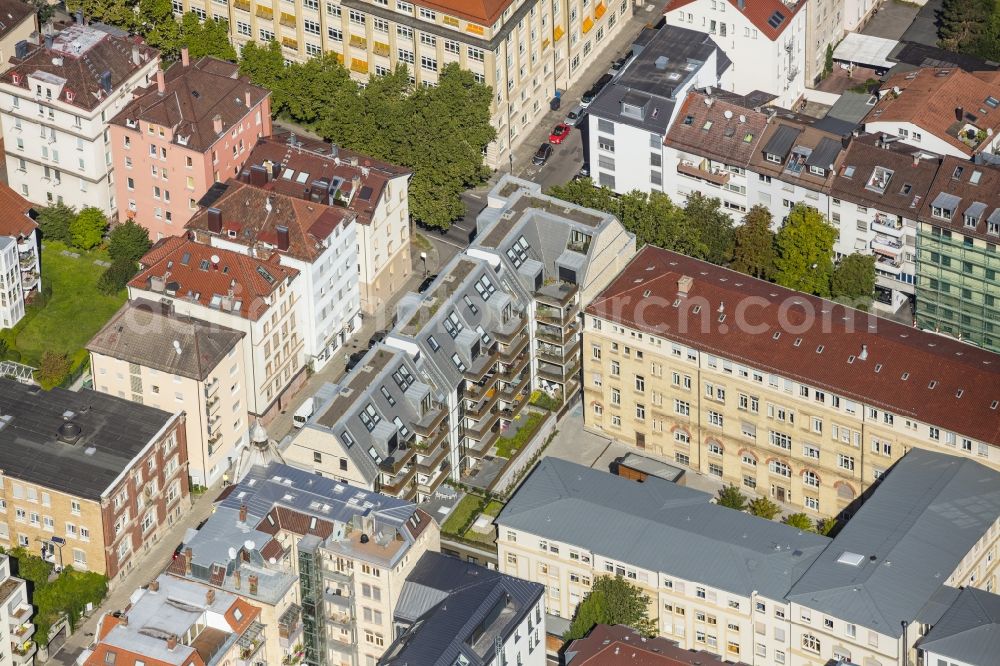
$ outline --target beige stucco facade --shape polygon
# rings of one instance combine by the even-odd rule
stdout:
[[[366,316],[381,313],[382,324],[377,321],[376,326],[386,326],[392,315],[384,310],[392,296],[404,286],[411,274],[412,262],[410,243],[409,199],[407,187],[409,176],[404,175],[387,180],[385,194],[380,200],[368,223],[356,224],[359,269],[359,284],[362,311]]]
[[[183,411],[186,415],[186,424],[190,473],[193,484],[211,486],[223,475],[237,457],[240,449],[246,443],[249,426],[248,413],[248,377],[245,364],[244,337],[222,358],[203,380],[162,371],[91,351],[91,369],[95,390],[172,412]]]
[[[842,511],[912,446],[969,457],[992,468],[1000,468],[1000,450],[912,418],[884,411],[790,379],[745,366],[737,362],[589,315],[585,316],[583,362],[585,426],[696,471],[740,486],[745,493],[764,495],[817,518],[835,516]]]

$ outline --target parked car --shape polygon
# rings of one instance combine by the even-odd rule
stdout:
[[[581,102],[580,106],[584,109],[588,108],[595,98],[600,91],[593,88],[591,88],[583,94],[581,98]]]
[[[384,340],[387,334],[385,330],[381,330],[374,333],[371,337],[368,343],[368,349],[372,348]]]
[[[583,115],[583,107],[579,105],[576,105],[569,111],[564,122],[566,124],[575,127],[577,123]]]
[[[612,71],[617,72],[621,70],[632,58],[634,54],[631,49],[620,58],[613,63],[611,67]]]
[[[552,146],[548,143],[542,143],[532,158],[532,163],[537,166],[543,166],[549,158],[552,152]]]
[[[567,138],[571,131],[571,126],[565,123],[560,123],[551,131],[549,138],[549,143],[554,144],[560,144]]]
[[[428,276],[423,279],[418,288],[418,293],[424,293],[438,276],[437,274],[433,274]]]
[[[315,399],[311,397],[306,399],[294,413],[292,419],[294,428],[299,429],[303,427],[314,412],[315,404]]]
[[[368,350],[364,349],[365,350],[360,350],[353,353],[348,356],[347,362],[345,367],[345,371],[350,372],[363,358]]]

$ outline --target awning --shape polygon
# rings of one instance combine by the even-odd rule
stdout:
[[[594,24],[593,19],[588,17],[583,21],[582,28],[582,32],[585,34],[589,32],[593,28]]]
[[[599,19],[606,13],[607,7],[605,3],[601,1],[595,8],[594,14],[596,19]]]
[[[896,64],[889,60],[889,55],[899,42],[895,40],[886,39],[857,33],[848,33],[836,48],[833,54],[833,59],[837,61],[856,64],[878,69],[890,69]]]
[[[556,42],[565,34],[565,32],[562,26],[556,26],[553,33],[553,41]]]

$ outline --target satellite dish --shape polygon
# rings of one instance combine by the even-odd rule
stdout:
[[[210,259],[213,264],[217,264],[220,262],[220,258],[218,255],[214,254],[210,257]]]
[[[728,109],[724,111],[724,116],[726,119],[730,119],[734,116],[733,115],[732,111]]]
[[[252,550],[256,547],[254,541],[250,540],[246,540],[244,543],[244,548],[247,550]]]
[[[237,552],[235,548],[231,547],[228,550],[228,554],[230,559],[235,559],[237,556]]]

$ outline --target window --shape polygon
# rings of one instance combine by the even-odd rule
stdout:
[[[816,653],[820,653],[820,640],[816,637],[810,634],[804,634],[802,637],[802,645],[803,649]]]
[[[844,454],[839,454],[838,459],[838,463],[840,468],[853,472],[855,468],[855,461],[853,456],[848,456]]]
[[[777,460],[772,460],[769,464],[769,472],[783,477],[790,478],[791,476],[791,469],[788,464]]]
[[[433,71],[437,71],[438,66],[437,64],[437,60],[428,56],[421,56],[421,67],[426,70]]]

